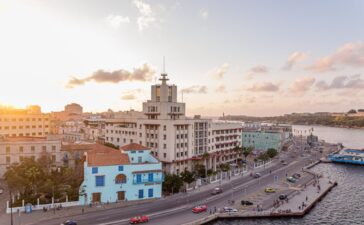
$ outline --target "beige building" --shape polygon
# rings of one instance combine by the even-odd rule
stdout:
[[[43,155],[48,155],[52,160],[54,168],[62,165],[61,148],[61,139],[55,138],[48,136],[47,138],[43,137],[0,137],[0,177],[2,177],[6,171],[9,166],[14,163],[19,163],[23,157],[29,157],[35,160],[39,159]]]
[[[39,106],[31,106],[27,109],[23,109],[19,110],[18,109],[4,110],[0,110],[0,136],[11,137],[19,137],[26,136],[39,137],[43,137],[47,136],[50,132],[50,115],[45,113],[41,113]]]

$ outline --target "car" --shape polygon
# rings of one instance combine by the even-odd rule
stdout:
[[[287,199],[287,195],[285,194],[280,194],[279,197],[280,200],[283,200]]]
[[[212,195],[216,195],[222,193],[223,191],[221,188],[217,187],[218,188],[214,188],[214,189],[211,193]]]
[[[241,205],[245,205],[248,206],[253,205],[253,203],[249,201],[245,200],[241,200]]]
[[[4,190],[4,189],[0,187],[0,194],[3,194]]]
[[[258,178],[262,176],[261,175],[260,173],[255,173],[254,176],[254,178]]]
[[[140,216],[132,217],[129,221],[130,224],[135,224],[148,222],[149,221],[149,217],[145,215]]]
[[[60,224],[63,225],[77,225],[77,222],[72,220],[68,220],[62,223]]]
[[[193,213],[199,213],[207,211],[207,206],[205,205],[201,205],[194,207],[192,210]]]
[[[301,174],[297,173],[295,173],[291,176],[296,179],[300,179],[301,178]]]
[[[297,182],[295,181],[297,180],[293,177],[287,177],[287,181],[293,183]]]
[[[277,191],[273,188],[269,187],[267,189],[266,187],[264,191],[267,193],[274,193]]]
[[[223,211],[226,212],[238,212],[238,210],[234,208],[228,207],[223,207]]]

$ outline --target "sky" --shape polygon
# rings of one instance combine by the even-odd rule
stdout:
[[[115,111],[132,109],[141,110],[142,102],[150,99],[150,86],[154,84],[163,71],[163,60],[165,56],[165,71],[173,84],[178,86],[180,100],[186,102],[188,115],[219,116],[225,114],[260,116],[277,115],[295,112],[341,112],[364,107],[364,1],[314,0],[299,1],[283,0],[248,1],[240,0],[219,1],[211,0],[202,1],[190,0],[179,1],[163,0],[46,0],[0,0],[0,105],[9,105],[22,108],[34,104],[40,105],[43,112],[60,111],[67,104],[73,102],[81,104],[87,112],[99,112],[111,109]]]

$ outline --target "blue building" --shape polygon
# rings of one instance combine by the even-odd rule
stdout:
[[[100,145],[85,153],[86,157],[84,164],[84,180],[80,187],[80,195],[79,200],[81,205],[92,203],[101,203],[138,200],[160,198],[161,196],[163,176],[162,169],[162,164],[150,154],[150,149],[137,144],[133,143],[122,147],[118,150],[106,146]]]

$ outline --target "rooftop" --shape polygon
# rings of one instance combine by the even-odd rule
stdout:
[[[121,147],[120,149],[125,150],[123,151],[138,150],[150,150],[150,148],[146,147],[136,143],[132,143]]]
[[[91,149],[87,153],[87,160],[88,166],[104,166],[119,165],[123,165],[130,164],[129,158],[128,155],[116,149],[102,145],[98,144],[94,144]]]

